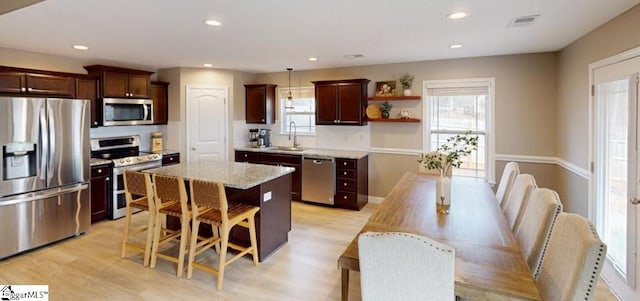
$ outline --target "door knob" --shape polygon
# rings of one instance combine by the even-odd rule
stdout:
[[[192,151],[196,151],[196,148],[194,147],[191,148]]]
[[[640,199],[638,198],[631,198],[630,200],[631,204],[636,205],[640,204]]]

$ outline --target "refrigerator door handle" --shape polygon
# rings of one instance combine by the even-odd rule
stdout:
[[[44,106],[40,111],[40,143],[41,156],[40,157],[40,163],[39,180],[46,180],[47,168],[47,159],[49,155],[49,138],[47,126],[47,110]]]
[[[56,113],[55,115],[51,106],[50,102],[47,101],[47,107],[49,139],[48,151],[47,162],[48,162],[47,167],[47,186],[51,185],[51,180],[53,177],[53,169],[51,165],[54,161],[55,152],[56,148],[56,126],[55,128],[56,118],[55,120]]]
[[[80,191],[88,188],[90,186],[86,183],[82,183],[71,186],[30,193],[23,194],[24,197],[9,196],[9,197],[0,198],[0,207],[3,206],[13,205],[42,199],[53,197],[60,195],[67,194]]]

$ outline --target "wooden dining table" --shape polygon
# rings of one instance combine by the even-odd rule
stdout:
[[[455,271],[455,296],[473,300],[542,300],[532,275],[522,255],[519,245],[502,213],[493,191],[484,179],[453,176],[452,181],[452,201],[449,214],[437,214],[435,206],[435,184],[436,176],[412,172],[408,172],[400,180],[372,215],[360,232],[407,232],[426,236],[454,247],[456,252]],[[338,263],[342,276],[342,300],[348,300],[349,271],[359,271],[358,246],[358,236],[356,236],[339,258]],[[379,264],[394,264],[390,261]]]

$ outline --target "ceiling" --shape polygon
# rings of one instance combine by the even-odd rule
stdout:
[[[288,66],[298,70],[510,54],[556,51],[639,3],[640,0],[478,0],[455,1],[435,0],[270,0],[226,0],[82,0],[48,0],[0,15],[0,47],[30,51],[97,61],[105,60],[146,66],[150,69],[177,67],[202,67],[204,63],[212,64],[213,68],[232,69],[258,73],[284,71]],[[540,15],[532,25],[519,27],[506,27],[514,17]],[[445,15],[457,11],[468,12],[468,17],[461,20],[447,20]],[[215,19],[223,23],[219,28],[203,24],[206,19]],[[90,47],[85,52],[71,48],[78,44]],[[463,48],[450,49],[449,45],[461,43]],[[363,54],[363,58],[344,58],[354,54]],[[308,57],[318,57],[318,62],[309,62]]]

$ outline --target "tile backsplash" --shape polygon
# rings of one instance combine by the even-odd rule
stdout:
[[[151,149],[150,145],[151,133],[159,131],[163,133],[164,140],[166,140],[167,134],[167,130],[165,125],[146,125],[142,126],[115,126],[92,128],[90,130],[90,138],[114,137],[132,135],[140,135],[140,150],[147,151]]]
[[[316,131],[316,135],[297,135],[298,142],[302,147],[326,149],[347,150],[369,151],[371,141],[370,136],[370,125],[365,126],[317,126]],[[293,142],[288,139],[288,134],[280,134],[279,125],[278,123],[270,125],[246,124],[245,120],[234,120],[234,146],[246,146],[249,144],[248,139],[248,130],[256,128],[265,129],[271,129],[271,144],[280,146],[291,145]]]

